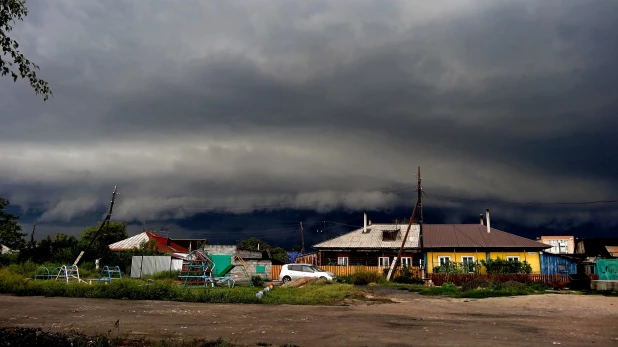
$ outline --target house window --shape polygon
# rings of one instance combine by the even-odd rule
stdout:
[[[349,257],[345,256],[338,256],[337,261],[337,265],[344,266],[348,266],[349,264]]]
[[[450,256],[440,256],[438,257],[439,265],[442,266],[443,266],[449,263],[450,261]]]
[[[463,271],[468,272],[474,272],[474,257],[472,256],[461,256]]]
[[[520,261],[520,257],[518,256],[507,256],[506,259],[508,261],[518,261],[516,262]]]
[[[402,257],[401,260],[401,265],[404,266],[411,267],[412,265],[412,257]]]
[[[384,267],[388,267],[389,265],[389,257],[379,257],[378,260],[379,266]]]
[[[558,264],[558,271],[567,271],[567,265],[565,264]]]

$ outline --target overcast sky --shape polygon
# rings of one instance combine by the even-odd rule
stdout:
[[[38,223],[74,223],[85,216],[104,214],[115,184],[120,191],[113,219],[131,222],[178,220],[203,212],[250,213],[257,209],[306,209],[324,213],[337,208],[372,211],[413,204],[416,167],[422,166],[425,191],[441,207],[467,207],[439,196],[512,201],[579,201],[613,199],[618,195],[618,20],[618,1],[560,1],[384,1],[160,1],[28,0],[29,16],[11,32],[25,55],[42,67],[38,75],[48,81],[55,95],[45,103],[22,81],[0,78],[0,194],[25,209],[38,211]],[[611,224],[616,214],[588,207],[575,210],[537,213],[524,219],[539,224],[558,218],[587,222],[592,218]],[[516,208],[484,205],[498,208],[504,218],[521,219]]]

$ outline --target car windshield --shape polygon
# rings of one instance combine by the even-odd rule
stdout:
[[[315,272],[325,272],[325,271],[315,266],[311,266],[310,268]]]

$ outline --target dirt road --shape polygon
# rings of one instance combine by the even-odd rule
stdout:
[[[426,297],[417,294],[383,288],[376,290],[376,294],[393,298],[398,303],[390,304],[357,305],[341,307],[301,306],[234,305],[140,301],[0,296],[0,326],[40,327],[46,330],[65,332],[72,330],[87,333],[107,333],[119,318],[120,334],[135,338],[144,337],[152,338],[167,337],[177,339],[207,338],[212,339],[221,337],[238,343],[255,346],[259,341],[278,346],[286,343],[301,346],[561,346],[618,346],[618,297],[571,295],[549,295],[475,300]]]

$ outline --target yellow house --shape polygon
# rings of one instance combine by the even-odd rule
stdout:
[[[474,264],[483,260],[496,259],[525,261],[531,265],[532,273],[541,274],[540,254],[543,250],[551,247],[551,246],[480,224],[423,224],[422,229],[423,249],[427,273],[433,273],[435,267],[455,262],[465,267],[469,264]],[[481,273],[485,273],[485,268],[481,266]],[[469,265],[471,270],[473,266]]]

